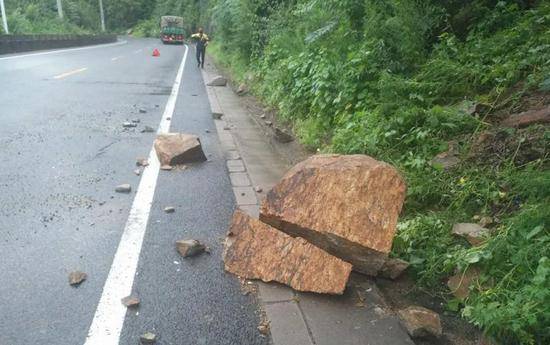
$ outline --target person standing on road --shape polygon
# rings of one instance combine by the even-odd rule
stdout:
[[[204,33],[202,28],[199,28],[197,33],[191,35],[191,39],[192,38],[197,40],[196,47],[196,56],[198,64],[198,67],[200,67],[204,68],[204,63],[206,46],[208,45],[209,40],[208,36]]]

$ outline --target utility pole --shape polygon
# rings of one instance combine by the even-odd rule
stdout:
[[[99,0],[100,13],[101,23],[101,28],[104,33],[105,29],[104,13],[102,0]]]
[[[63,19],[63,13],[62,4],[62,0],[57,0],[57,6],[58,14],[60,19]]]
[[[2,18],[3,23],[3,27],[5,34],[9,34],[7,19],[7,17],[4,4],[4,0],[0,0],[0,6]]]

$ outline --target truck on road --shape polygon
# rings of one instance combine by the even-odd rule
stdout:
[[[162,16],[160,23],[160,38],[163,44],[172,43],[179,44],[183,44],[184,40],[184,35],[183,18],[176,16]]]

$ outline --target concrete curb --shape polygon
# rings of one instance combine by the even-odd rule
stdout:
[[[400,325],[398,318],[390,311],[373,281],[361,276],[355,276],[350,282],[344,296],[331,296],[296,292],[283,284],[257,282],[260,302],[270,324],[270,333],[274,345],[333,345],[337,344],[360,345],[415,345]],[[202,74],[212,110],[223,115],[215,120],[217,132],[226,160],[226,164],[238,207],[253,217],[259,218],[259,201],[263,196],[262,192],[256,192],[253,186],[259,186],[266,191],[276,183],[289,168],[271,146],[260,126],[242,107],[230,87],[216,87],[206,85],[216,71],[209,72],[203,69]],[[211,62],[206,69],[213,69]]]

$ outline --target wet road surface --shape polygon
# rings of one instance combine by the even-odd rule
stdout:
[[[181,46],[163,46],[155,39],[134,39],[125,43],[45,54],[27,54],[0,58],[0,162],[0,330],[0,345],[39,344],[84,344],[103,294],[106,282],[142,177],[134,174],[136,158],[148,156],[156,133],[140,133],[145,124],[157,129],[165,111],[186,48]],[[132,289],[141,299],[140,308],[126,312],[120,333],[111,344],[136,344],[141,334],[149,330],[159,336],[158,344],[264,344],[268,341],[259,335],[257,305],[253,298],[242,294],[238,280],[224,272],[221,259],[222,241],[235,205],[228,175],[211,116],[203,82],[190,47],[170,125],[170,131],[198,134],[210,161],[189,166],[186,170],[159,171]],[[208,244],[213,253],[190,259],[182,259],[173,247],[176,239],[196,238]],[[73,269],[88,273],[88,279],[77,288],[69,286],[67,276]],[[114,187],[127,182],[133,187],[130,194],[114,193]],[[136,128],[124,129],[122,122],[140,120]],[[176,212],[170,215],[163,212],[165,206],[175,206]],[[160,49],[161,57],[155,58],[150,54],[155,47]]]

